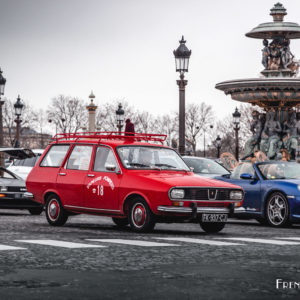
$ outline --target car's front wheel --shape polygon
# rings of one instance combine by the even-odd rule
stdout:
[[[31,215],[40,215],[43,211],[43,207],[32,207],[34,208],[29,208],[28,210]]]
[[[50,195],[47,200],[46,208],[45,213],[46,211],[46,217],[49,224],[53,226],[61,226],[65,224],[68,218],[68,214],[67,213],[63,207],[59,198],[57,195]]]
[[[217,233],[219,232],[225,227],[226,223],[224,222],[202,222],[201,220],[200,225],[201,227],[205,232],[210,233]]]
[[[144,199],[140,198],[136,198],[131,204],[130,206],[129,213],[129,222],[132,229],[137,232],[147,232],[151,231],[154,227],[155,225],[155,221],[154,216],[148,205]]]
[[[282,193],[278,192],[271,194],[267,201],[266,205],[266,209],[265,213],[266,219],[269,225],[276,227],[280,227],[284,226],[289,225],[289,209],[288,202],[286,198]]]

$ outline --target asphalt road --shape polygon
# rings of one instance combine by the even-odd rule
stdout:
[[[119,230],[109,218],[83,215],[71,217],[65,226],[59,228],[48,225],[44,213],[40,216],[32,216],[25,211],[0,210],[0,299],[139,299],[300,299],[300,288],[283,288],[282,284],[276,289],[276,278],[286,282],[300,282],[300,226],[278,229],[261,226],[255,221],[245,221],[231,220],[222,232],[216,235],[205,234],[197,224],[158,224],[151,234],[136,234],[129,229]]]

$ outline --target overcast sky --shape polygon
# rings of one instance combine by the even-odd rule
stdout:
[[[52,97],[62,94],[80,97],[86,101],[92,89],[96,97],[96,102],[100,108],[102,103],[116,99],[124,99],[137,108],[156,114],[167,113],[178,109],[178,88],[175,82],[179,75],[175,71],[173,50],[177,48],[182,33],[187,41],[187,47],[192,50],[190,69],[186,77],[188,81],[186,96],[187,103],[203,101],[213,106],[219,119],[232,112],[238,103],[214,88],[215,84],[221,81],[240,78],[257,77],[262,69],[261,60],[262,41],[245,37],[245,33],[261,23],[271,21],[270,9],[277,1],[273,0],[112,0],[0,0],[0,65],[7,80],[5,96],[15,100],[18,94],[36,108],[44,108],[49,104]],[[282,2],[288,13],[285,20],[300,23],[300,0],[286,0]],[[291,40],[291,51],[300,59],[300,40]]]

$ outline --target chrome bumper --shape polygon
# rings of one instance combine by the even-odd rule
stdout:
[[[159,206],[158,205],[157,210],[163,212],[182,213],[192,213],[192,208],[188,207],[182,207],[164,206]],[[230,209],[229,209],[225,207],[197,207],[197,213],[230,213]],[[236,211],[236,210],[237,209],[233,210]]]
[[[236,214],[245,213],[246,211],[247,210],[243,207],[239,207],[234,209],[234,214]]]
[[[24,198],[34,198],[33,194],[29,192],[25,192],[23,195]]]

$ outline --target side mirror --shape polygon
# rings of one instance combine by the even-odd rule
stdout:
[[[240,176],[241,179],[249,180],[254,179],[254,176],[248,173],[242,173]]]
[[[106,164],[105,166],[106,170],[111,171],[115,171],[116,170],[116,166],[112,164]]]

